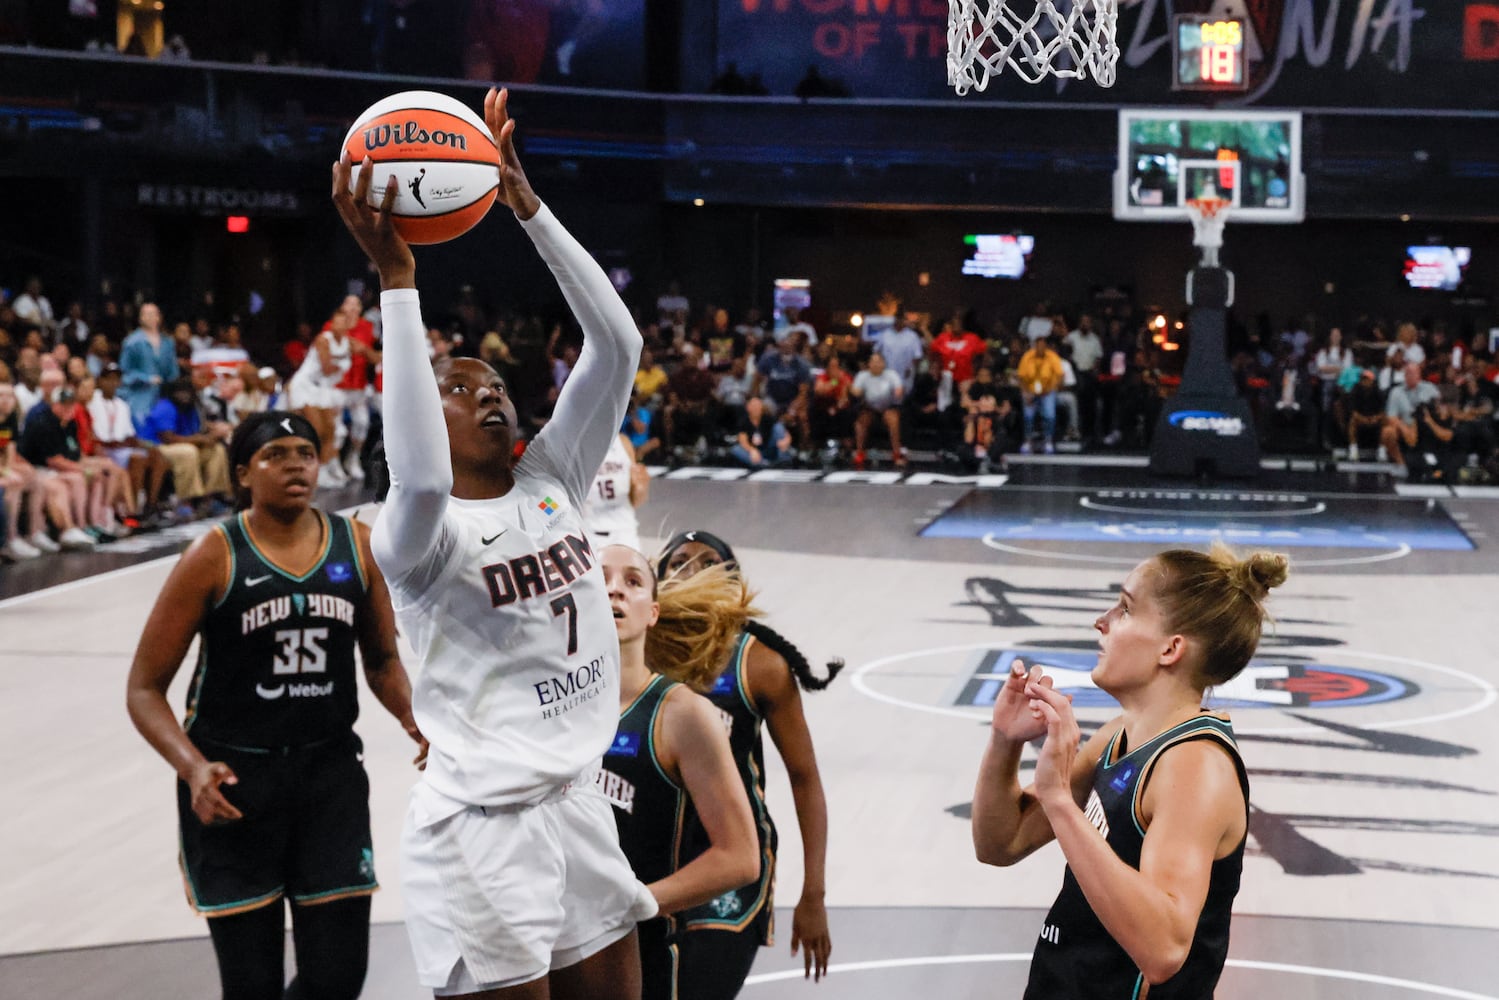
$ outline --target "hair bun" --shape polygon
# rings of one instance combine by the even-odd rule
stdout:
[[[1264,599],[1268,594],[1269,590],[1284,583],[1288,577],[1289,561],[1285,554],[1259,551],[1233,563],[1228,569],[1232,583],[1258,600]]]

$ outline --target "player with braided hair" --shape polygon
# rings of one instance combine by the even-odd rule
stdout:
[[[811,737],[801,706],[801,691],[824,689],[844,666],[840,659],[830,663],[825,677],[818,677],[795,645],[765,624],[747,620],[726,661],[702,679],[679,677],[668,659],[656,667],[672,679],[693,681],[732,721],[730,743],[759,827],[762,868],[758,881],[722,895],[686,915],[680,958],[680,988],[682,997],[727,1000],[737,995],[760,947],[773,943],[773,896],[777,833],[765,801],[762,726],[767,727],[788,771],[803,843],[804,875],[802,894],[793,914],[791,951],[803,953],[805,974],[819,980],[826,970],[831,947],[824,899],[827,822],[826,804]],[[740,576],[732,548],[710,532],[695,529],[674,535],[657,560],[663,592],[715,566]]]

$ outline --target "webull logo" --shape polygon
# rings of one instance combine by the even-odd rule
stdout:
[[[1244,421],[1238,417],[1211,411],[1180,411],[1169,416],[1169,423],[1185,431],[1202,431],[1214,433],[1219,436],[1228,437],[1241,436],[1245,430]]]

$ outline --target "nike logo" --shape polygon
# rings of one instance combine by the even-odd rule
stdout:
[[[279,698],[286,693],[286,686],[282,685],[269,689],[263,687],[257,683],[255,690],[258,695],[267,700],[274,700]]]
[[[503,529],[502,531],[488,538],[481,538],[482,545],[487,546],[492,543],[508,531],[508,529]]]
[[[246,587],[254,587],[270,579],[272,575],[268,574],[257,578],[249,577],[245,578],[244,583]]]

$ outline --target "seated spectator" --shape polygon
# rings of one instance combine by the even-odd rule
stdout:
[[[883,355],[875,354],[870,357],[869,367],[854,378],[851,392],[859,407],[854,424],[855,449],[854,462],[856,468],[863,469],[867,463],[866,446],[869,428],[876,418],[882,421],[889,435],[893,460],[898,469],[906,468],[906,454],[901,444],[901,405],[905,395],[904,385],[898,375],[887,367]]]
[[[1431,403],[1417,404],[1413,419],[1415,427],[1414,440],[1406,442],[1409,446],[1404,453],[1408,481],[1415,483],[1437,481],[1447,484],[1454,484],[1465,455],[1459,450],[1456,439],[1456,425],[1452,405],[1455,395],[1450,386],[1445,386]]]
[[[716,376],[729,370],[735,357],[747,352],[748,340],[730,326],[730,318],[727,309],[717,308],[712,310],[708,323],[702,334],[701,341],[704,351],[707,371]]]
[[[146,445],[137,435],[128,403],[117,394],[123,377],[119,365],[111,364],[105,368],[98,379],[97,391],[87,405],[94,439],[107,457],[128,473],[132,498],[144,493],[147,515],[144,523],[147,528],[160,526],[165,522],[167,513],[163,506],[163,488],[170,465],[159,451]]]
[[[92,498],[89,492],[102,489],[102,480],[90,485],[80,460],[82,455],[74,421],[75,393],[68,386],[59,386],[50,390],[47,401],[32,411],[22,429],[18,448],[22,457],[46,475],[62,480],[67,485],[68,501],[60,511],[53,511],[60,545],[64,548],[89,549],[106,536],[103,532],[86,532],[83,527],[88,526],[88,513]]]
[[[1045,454],[1053,454],[1055,449],[1057,393],[1061,390],[1065,375],[1059,357],[1046,337],[1038,337],[1020,360],[1015,373],[1021,389],[1024,413],[1023,438],[1020,447],[1021,454],[1029,454],[1035,416],[1039,412],[1042,419]]]
[[[232,507],[226,449],[223,443],[205,431],[196,403],[196,396],[190,379],[179,379],[168,384],[164,397],[159,399],[137,432],[141,440],[155,444],[171,466],[177,499],[188,509],[179,509],[180,514],[207,516],[215,506]]]
[[[652,350],[648,347],[642,349],[637,370],[634,377],[634,389],[646,406],[660,406],[664,399],[664,392],[668,379],[668,375],[664,368],[657,362]]]
[[[29,414],[41,404],[43,396],[40,384],[42,370],[39,353],[33,347],[22,347],[18,354],[15,370],[17,380],[14,384],[14,393],[16,398],[19,423],[23,429]]]
[[[1372,369],[1364,368],[1359,371],[1358,383],[1347,393],[1346,407],[1348,411],[1347,436],[1350,459],[1358,460],[1361,448],[1374,448],[1378,446],[1385,420],[1385,393],[1381,391],[1376,383],[1376,372]]]
[[[1494,422],[1495,405],[1492,396],[1484,392],[1475,374],[1470,371],[1464,371],[1457,376],[1453,401],[1453,414],[1456,424],[1454,445],[1463,458],[1473,456],[1478,464],[1491,479],[1499,479],[1499,454],[1495,454],[1499,441]]]
[[[1401,364],[1412,364],[1423,365],[1426,360],[1426,353],[1418,339],[1419,330],[1414,323],[1407,322],[1398,325],[1395,342],[1388,347],[1387,356],[1400,358]]]
[[[46,541],[46,551],[55,551],[57,547],[42,529],[45,524],[44,506],[46,491],[34,467],[18,454],[17,445],[20,433],[17,400],[13,383],[0,379],[0,489],[3,493],[5,527],[4,546],[0,550],[0,558],[11,561],[19,561],[38,557],[45,551],[23,537],[20,527],[20,516],[24,509],[28,515],[28,524],[34,534],[40,533]]]
[[[1010,398],[997,398],[995,394],[986,391],[979,396],[974,409],[966,415],[964,430],[964,463],[970,470],[986,476],[996,469],[1002,471],[1006,468],[1005,455],[1016,448],[1021,442],[1023,435],[1020,410],[1014,406]]]
[[[729,372],[720,376],[714,393],[718,427],[733,428],[738,427],[739,417],[747,400],[753,393],[756,377],[747,356],[737,357]]]
[[[1436,403],[1438,395],[1438,387],[1421,379],[1421,363],[1408,361],[1404,366],[1402,383],[1391,388],[1386,398],[1385,419],[1381,434],[1381,459],[1399,464],[1404,461],[1404,449],[1416,446],[1423,422],[1417,420],[1419,408]]]
[[[37,329],[48,343],[54,343],[59,325],[50,301],[43,293],[43,287],[41,279],[35,275],[27,279],[23,292],[12,304],[12,309],[24,328]]]
[[[643,403],[638,392],[632,391],[631,401],[622,426],[622,432],[630,442],[637,463],[644,464],[647,458],[662,448],[662,442],[656,426],[657,421],[650,408]]]
[[[102,334],[94,334],[89,341],[85,360],[89,373],[97,379],[107,365],[115,363],[112,349],[106,337]]]
[[[789,307],[785,311],[786,324],[773,331],[773,337],[777,344],[800,335],[804,337],[804,342],[810,346],[816,346],[819,341],[817,333],[813,326],[801,318],[799,310],[793,307]],[[846,371],[857,370],[845,366]]]
[[[86,376],[77,384],[73,418],[82,455],[80,462],[90,483],[95,489],[89,516],[90,523],[99,527],[97,531],[84,529],[101,541],[123,537],[134,531],[140,525],[137,492],[133,487],[126,468],[114,462],[100,445],[93,432],[90,406],[96,394],[95,380]],[[100,537],[106,532],[110,538]]]
[[[794,338],[788,338],[765,352],[758,362],[757,369],[759,380],[757,395],[777,416],[781,424],[799,438],[799,445],[804,451],[808,446],[810,429],[808,417],[813,376],[810,364],[796,352]]]
[[[703,368],[703,354],[695,344],[684,344],[682,361],[668,379],[665,405],[662,412],[664,427],[664,445],[674,462],[683,459],[689,447],[693,450],[692,461],[702,460],[701,452],[715,432],[713,405],[716,379]]]
[[[785,465],[794,458],[790,433],[769,411],[761,398],[750,396],[739,419],[736,442],[731,451],[732,457],[741,464],[753,469]]]
[[[826,367],[816,376],[813,386],[811,410],[811,432],[815,441],[826,441],[834,455],[846,444],[854,418],[851,393],[853,379],[842,367],[837,355],[830,353],[826,361]]]
[[[66,316],[58,327],[58,338],[60,342],[65,342],[78,354],[84,353],[91,342],[92,331],[84,316],[82,303],[75,300],[69,304]]]

